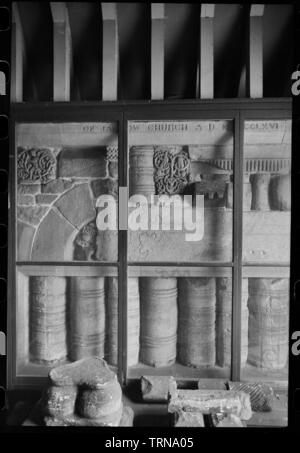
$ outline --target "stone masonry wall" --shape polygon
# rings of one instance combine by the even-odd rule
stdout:
[[[96,247],[100,248],[96,237],[94,243],[89,235],[92,229],[86,226],[93,225],[96,236],[95,221],[97,213],[95,206],[97,198],[102,194],[111,194],[117,197],[118,191],[118,152],[117,147],[95,147],[84,149],[49,149],[18,148],[17,169],[18,185],[17,189],[18,251],[18,260],[50,261],[73,260],[94,260],[97,253],[97,260],[116,260],[117,244],[112,244],[109,253],[102,257],[101,250],[97,252]],[[111,240],[116,242],[115,235]],[[90,249],[94,244],[94,250]]]

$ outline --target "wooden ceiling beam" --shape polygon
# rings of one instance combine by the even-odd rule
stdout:
[[[23,81],[24,59],[24,39],[23,34],[17,2],[13,2],[12,7],[12,42],[11,65],[11,102],[23,102]]]
[[[200,50],[198,78],[199,76],[198,85],[199,87],[198,94],[201,99],[212,99],[214,96],[214,34],[213,25],[215,8],[215,4],[201,4],[200,23],[200,44],[199,48]]]
[[[72,62],[72,51],[70,27],[67,7],[65,2],[50,2],[51,11],[53,20],[53,101],[70,101],[71,72]]]
[[[247,70],[247,93],[250,98],[259,98],[263,97],[263,23],[264,5],[260,4],[252,4],[250,8],[249,27],[249,36]]]
[[[118,29],[117,16],[117,10],[116,3],[101,3],[103,23],[103,41],[102,84],[102,101],[112,101],[117,100],[118,90],[118,77],[119,55]]]
[[[151,99],[156,100],[160,100],[164,99],[164,38],[165,16],[165,7],[163,3],[151,3]]]

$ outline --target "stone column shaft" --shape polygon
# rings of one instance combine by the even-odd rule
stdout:
[[[249,296],[248,300],[249,316],[249,343],[248,362],[257,367],[270,370],[275,369],[281,369],[286,366],[288,357],[289,300],[289,279],[251,278],[249,278]]]
[[[104,277],[72,277],[70,287],[70,356],[71,360],[78,360],[86,357],[90,357],[96,355],[102,358],[104,355],[105,324]]]
[[[177,320],[177,278],[156,278],[150,277],[140,279],[141,311],[141,360],[143,363],[157,367],[170,365],[174,363],[176,358]]]
[[[67,354],[66,345],[66,325],[65,321],[66,315],[66,281],[64,277],[30,277],[30,343],[29,348],[31,361],[41,363],[50,364],[57,361],[65,359]]]
[[[215,341],[216,291],[214,278],[179,278],[179,288],[178,303],[179,307],[178,342],[178,358],[179,362],[185,365],[197,367],[206,366],[215,366]]]
[[[148,195],[155,194],[154,173],[153,158],[154,150],[154,146],[135,146],[130,148],[129,155],[129,169],[130,191],[130,195]]]
[[[258,211],[270,211],[269,200],[269,191],[270,173],[256,173],[251,176],[252,194],[252,198],[251,209]]]

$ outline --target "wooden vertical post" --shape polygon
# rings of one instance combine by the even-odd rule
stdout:
[[[116,3],[101,3],[102,8],[103,26],[103,60],[102,69],[103,73],[102,80],[102,101],[112,101],[117,100],[118,78],[118,36],[117,13]]]
[[[68,14],[66,4],[63,2],[50,2],[53,21],[53,72],[54,70],[53,79],[53,101],[70,101],[70,90],[71,68],[71,35]]]
[[[163,3],[152,3],[151,6],[151,99],[155,100],[164,99],[164,12],[165,8]]]
[[[252,4],[250,10],[249,37],[249,54],[247,72],[247,91],[250,98],[259,98],[263,97],[263,21],[264,5],[258,4]]]
[[[12,41],[11,64],[11,102],[23,102],[23,83],[24,45],[23,36],[20,19],[17,3],[13,1],[12,8]]]
[[[200,35],[200,55],[199,88],[199,95],[201,99],[210,99],[214,97],[214,46],[213,23],[215,4],[201,4]]]

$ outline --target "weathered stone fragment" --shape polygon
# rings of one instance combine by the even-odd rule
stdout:
[[[176,386],[176,382],[174,378],[170,376],[141,376],[141,389],[143,400],[149,402],[167,402],[169,394],[170,388]]]
[[[205,425],[203,416],[201,412],[190,412],[180,411],[175,413],[174,414],[174,426],[177,427],[204,427]]]
[[[252,414],[249,394],[242,392],[235,391],[211,390],[178,390],[171,398],[168,407],[168,412],[172,413],[182,410],[188,412],[202,412],[203,414],[214,413],[232,413],[246,420],[250,419]]]
[[[98,357],[92,357],[88,359],[83,359],[73,363],[54,368],[49,373],[49,379],[51,386],[45,393],[43,400],[44,421],[46,425],[57,426],[119,426],[123,415],[123,423],[128,424],[132,423],[132,415],[130,411],[123,412],[122,393],[116,374],[109,369],[106,362]]]
[[[84,359],[65,365],[59,366],[50,370],[49,377],[51,384],[56,386],[75,385],[80,386],[85,385],[89,388],[100,389],[102,388],[111,381],[118,382],[114,372],[110,370],[105,361],[98,357],[92,357],[90,358]]]

